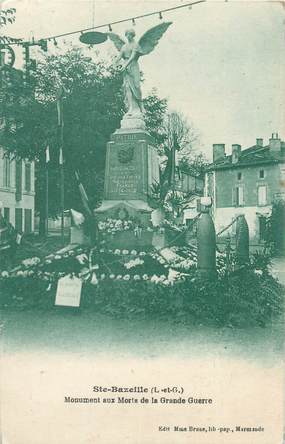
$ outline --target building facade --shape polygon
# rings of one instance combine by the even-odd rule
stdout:
[[[281,141],[278,134],[272,134],[268,145],[264,146],[262,139],[257,139],[255,145],[243,150],[240,145],[233,144],[231,155],[225,155],[225,144],[213,144],[213,163],[209,166],[205,178],[204,195],[212,198],[213,205],[212,211],[217,233],[228,225],[240,214],[244,215],[248,223],[251,240],[259,242],[265,239],[266,219],[271,213],[273,201],[285,197],[285,142]],[[235,224],[230,229],[234,232]]]
[[[13,224],[16,229],[21,232],[30,233],[34,231],[34,203],[35,197],[34,182],[34,162],[12,159],[6,156],[4,150],[0,147],[0,200],[3,205],[3,215],[7,221]]]

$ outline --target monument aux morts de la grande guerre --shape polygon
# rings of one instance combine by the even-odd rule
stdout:
[[[127,42],[123,41],[117,34],[109,33],[109,37],[113,42],[119,53],[116,63],[118,63],[123,74],[123,81],[124,95],[127,111],[121,122],[121,127],[112,134],[107,146],[104,192],[104,197],[101,206],[94,211],[99,222],[108,218],[121,219],[132,218],[137,220],[141,227],[147,227],[151,219],[153,210],[148,203],[152,184],[159,182],[159,167],[158,156],[152,138],[146,129],[143,112],[144,113],[141,89],[141,79],[138,61],[141,56],[148,54],[154,49],[160,39],[171,23],[167,22],[160,24],[148,30],[136,43],[134,29],[127,30],[125,34]]]

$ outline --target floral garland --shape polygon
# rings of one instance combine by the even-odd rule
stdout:
[[[135,229],[135,225],[133,221],[131,220],[125,220],[108,218],[107,217],[106,221],[100,221],[98,224],[98,230],[104,234],[107,233],[114,234],[118,232],[128,231],[133,230]]]
[[[87,248],[78,247],[71,250],[50,255],[42,259],[35,257],[29,258],[22,261],[21,265],[10,271],[7,270],[0,273],[0,280],[5,280],[11,278],[17,278],[36,277],[51,283],[66,275],[77,276],[83,280],[83,282],[88,282],[95,285],[101,281],[109,279],[119,281],[148,281],[155,284],[171,285],[177,280],[181,280],[183,277],[178,274],[174,277],[169,278],[169,270],[167,274],[147,273],[139,273],[137,267],[145,266],[145,258],[150,258],[154,260],[165,269],[170,269],[170,264],[160,255],[154,251],[149,252],[125,249],[121,250],[117,249],[113,250],[104,248],[90,250]],[[121,257],[128,259],[123,261],[123,267],[128,271],[136,268],[134,275],[128,273],[125,274],[121,273],[117,274],[112,272],[108,273],[100,273],[100,267],[98,263],[92,264],[92,255],[94,251],[102,255],[103,253],[112,255],[119,258],[113,262],[121,262]],[[71,259],[75,260],[79,267],[78,271],[61,271],[47,270],[47,268],[63,261]]]
[[[104,235],[107,234],[114,234],[119,232],[130,231],[134,231],[138,228],[138,224],[132,219],[127,220],[108,218],[104,221],[99,221],[98,226],[99,231]],[[165,228],[168,228],[177,233],[183,233],[187,230],[186,226],[179,227],[169,220],[165,219],[162,226],[158,227],[147,227],[145,231],[157,231],[164,232]]]

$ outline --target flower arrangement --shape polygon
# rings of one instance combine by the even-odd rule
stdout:
[[[82,261],[77,261],[76,256],[80,257],[84,251],[82,247],[75,247],[74,249],[60,253],[52,254],[47,256],[42,259],[35,257],[24,259],[18,266],[11,270],[5,270],[0,273],[0,280],[18,277],[25,277],[32,276],[39,279],[52,281],[67,274],[79,274],[83,264]]]
[[[98,228],[100,232],[102,232],[103,235],[107,233],[112,234],[114,234],[118,232],[134,230],[135,229],[135,225],[134,221],[130,220],[126,220],[107,218],[106,221],[100,221],[98,224]]]

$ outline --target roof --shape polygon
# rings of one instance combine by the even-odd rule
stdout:
[[[246,149],[242,150],[239,158],[238,162],[232,163],[232,155],[225,156],[224,158],[218,160],[210,165],[207,169],[210,170],[238,168],[249,166],[254,166],[264,164],[285,163],[285,143],[281,141],[281,149],[279,152],[275,152],[270,149],[269,145],[263,147],[256,145],[254,145]]]

